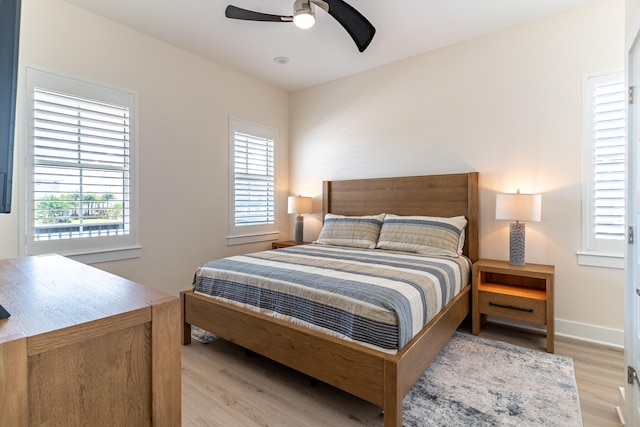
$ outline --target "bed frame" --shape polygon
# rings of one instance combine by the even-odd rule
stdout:
[[[402,427],[402,400],[470,311],[469,285],[463,291],[444,307],[442,311],[403,348],[397,354],[392,355],[333,337],[203,296],[190,291],[181,291],[182,313],[182,342],[189,345],[191,338],[191,325],[196,325],[221,337],[379,406],[384,410],[384,427]],[[323,210],[325,214],[362,215],[386,213],[448,217],[462,215],[468,219],[464,252],[473,261],[478,260],[478,172],[473,173],[334,181],[324,181],[323,196]]]

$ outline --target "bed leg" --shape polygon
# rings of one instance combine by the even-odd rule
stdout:
[[[383,411],[384,427],[403,427],[402,420],[402,401],[401,399],[399,407],[389,408],[391,407],[386,407]]]
[[[183,326],[181,332],[181,340],[183,345],[188,345],[191,341],[191,325],[185,321],[185,293],[184,291],[180,293],[181,315],[181,321]]]
[[[402,427],[403,403],[402,405],[403,396],[399,386],[398,385],[398,368],[397,364],[386,360],[385,365],[385,376],[384,380],[385,384],[385,390],[383,414],[384,416],[384,427]]]
[[[402,420],[402,403],[400,407],[393,410],[386,409],[383,411],[384,427],[403,427]]]
[[[189,345],[191,342],[191,324],[185,323],[183,323],[182,336],[182,344],[185,345]]]

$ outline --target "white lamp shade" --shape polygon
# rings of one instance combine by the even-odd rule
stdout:
[[[530,221],[539,222],[541,219],[541,194],[524,194],[519,193],[515,194],[497,194],[496,201],[496,220],[502,220]]]
[[[288,214],[304,214],[312,212],[312,197],[292,196],[288,196]]]

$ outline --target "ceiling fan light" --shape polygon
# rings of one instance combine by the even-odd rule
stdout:
[[[310,14],[305,11],[304,12],[298,13],[294,16],[293,22],[298,28],[305,29],[311,28],[315,22],[315,17],[311,14]]]
[[[295,1],[294,7],[293,22],[298,28],[305,29],[311,28],[315,24],[315,19],[314,12],[311,5],[309,1],[301,0]]]

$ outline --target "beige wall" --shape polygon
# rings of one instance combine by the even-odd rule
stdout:
[[[227,247],[228,221],[228,120],[229,114],[279,129],[278,152],[278,185],[281,196],[279,220],[288,231],[289,218],[286,212],[286,198],[288,186],[288,112],[289,95],[285,92],[89,13],[60,0],[23,0],[20,57],[22,67],[19,79],[23,80],[25,63],[137,91],[139,96],[139,187],[141,258],[100,264],[95,266],[173,294],[190,287],[194,269],[204,261],[236,253],[267,248],[268,243]],[[12,214],[0,216],[0,258],[18,257],[20,253],[19,219],[23,213],[15,190]],[[23,102],[20,98],[18,117],[18,150],[23,146]],[[24,184],[22,161],[15,161],[16,191]]]
[[[637,18],[637,12],[640,7],[638,0],[625,0],[626,6],[625,10],[625,14],[626,20],[625,27],[628,33],[632,29],[636,23],[632,22]]]
[[[495,192],[535,191],[543,194],[542,222],[527,224],[527,261],[556,265],[556,315],[558,332],[622,345],[624,276],[622,270],[578,266],[576,254],[581,244],[581,88],[583,74],[624,67],[624,0],[608,0],[436,51],[293,94],[291,102],[291,191],[315,197],[316,211],[320,210],[321,184],[322,180],[473,171],[480,171],[481,257],[508,259],[508,223],[495,220]],[[316,214],[305,221],[306,240],[314,238],[320,229],[320,215]]]

